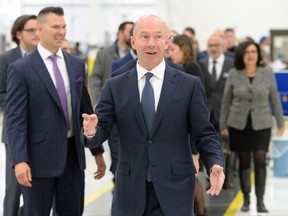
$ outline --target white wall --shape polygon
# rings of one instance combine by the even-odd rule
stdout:
[[[0,0],[0,34],[4,31],[9,35],[11,26],[15,18],[24,13],[32,13],[37,14],[41,8],[52,5],[57,6],[62,6],[65,11],[65,15],[68,26],[68,33],[67,38],[72,41],[80,41],[81,43],[93,45],[102,45],[115,41],[117,29],[120,23],[126,20],[136,21],[136,19],[142,15],[150,13],[156,14],[162,17],[171,28],[181,32],[187,26],[192,26],[196,31],[196,35],[200,43],[200,48],[206,49],[206,41],[209,36],[215,29],[220,28],[232,27],[235,28],[237,36],[243,38],[249,35],[258,41],[261,36],[265,34],[269,34],[269,29],[288,29],[288,15],[287,11],[288,5],[288,0],[55,0],[51,1],[43,0]],[[7,8],[8,5],[14,9]]]
[[[206,41],[209,36],[215,29],[231,27],[235,29],[238,37],[243,38],[246,36],[250,36],[258,41],[262,35],[269,34],[270,29],[288,29],[288,15],[287,11],[288,5],[288,0],[180,0],[157,0],[157,9],[159,13],[167,22],[170,27],[180,32],[187,26],[192,26],[196,31],[196,36],[200,43],[200,48],[205,49],[206,47]]]
[[[42,8],[49,6],[59,6],[63,7],[68,30],[67,33],[67,39],[71,41],[75,41],[88,42],[89,38],[89,20],[90,9],[89,11],[90,1],[88,0],[67,0],[49,1],[29,0],[22,0],[22,9],[21,14],[33,14],[37,15]]]

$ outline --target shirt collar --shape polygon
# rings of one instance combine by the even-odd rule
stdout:
[[[19,46],[22,58],[23,57],[24,57],[27,52],[26,51],[20,44]]]
[[[43,60],[50,58],[49,57],[54,54],[52,53],[48,50],[45,48],[39,43],[37,46],[38,51]],[[63,58],[64,58],[63,54],[62,49],[59,48],[56,54],[58,57]]]
[[[137,56],[133,49],[129,49],[131,50],[129,51],[131,55],[133,58],[134,59],[138,58],[137,57]]]
[[[213,59],[210,55],[209,58],[209,63],[213,64],[213,61],[216,61],[217,63],[224,62],[224,57],[225,59],[223,52],[222,55],[221,53],[217,59]]]
[[[138,81],[144,77],[147,72],[149,72],[153,74],[153,75],[159,79],[164,79],[164,74],[166,66],[166,64],[163,58],[162,62],[151,70],[149,71],[141,66],[139,64],[137,60],[137,64],[136,68],[137,66]]]

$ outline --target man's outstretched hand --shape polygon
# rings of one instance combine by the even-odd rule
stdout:
[[[218,165],[213,165],[211,169],[210,176],[210,183],[211,187],[207,192],[207,194],[209,194],[213,196],[216,195],[216,196],[220,194],[225,178],[224,171],[223,167],[222,167]]]

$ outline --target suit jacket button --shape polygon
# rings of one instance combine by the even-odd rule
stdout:
[[[153,143],[151,139],[150,141],[149,139],[148,144],[152,144]]]

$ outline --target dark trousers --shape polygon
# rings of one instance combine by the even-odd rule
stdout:
[[[155,192],[154,187],[152,182],[147,182],[146,185],[146,202],[145,211],[143,215],[144,216],[165,216],[162,210]]]
[[[68,152],[67,157],[66,166],[62,175],[58,177],[50,178],[33,178],[33,169],[32,172],[32,188],[21,186],[24,199],[24,216],[49,216],[53,201],[55,196],[55,205],[57,214],[63,216],[80,216],[83,214],[84,204],[84,171],[81,171],[78,164],[75,142],[74,138],[70,138],[68,141]]]
[[[5,143],[6,157],[6,167],[5,192],[3,210],[3,215],[6,216],[21,216],[22,214],[22,207],[21,209],[19,205],[20,203],[21,190],[20,186],[17,181],[14,171],[11,165],[11,162],[9,156],[8,147]]]

